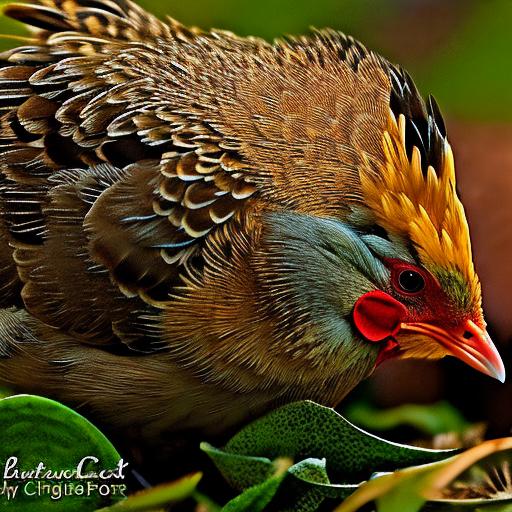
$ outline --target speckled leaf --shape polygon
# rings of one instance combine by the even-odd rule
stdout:
[[[263,482],[274,475],[276,468],[276,463],[265,457],[255,457],[231,453],[215,448],[207,443],[202,443],[201,448],[212,460],[231,486],[239,490],[248,488]]]
[[[408,465],[437,461],[455,454],[453,450],[426,450],[385,441],[354,426],[333,410],[308,401],[287,405],[250,424],[233,437],[221,451],[203,443],[202,448],[212,459],[225,478],[234,488],[243,489],[252,488],[251,493],[255,493],[254,487],[272,478],[275,472],[274,461],[281,457],[287,457],[298,462],[289,468],[286,476],[278,486],[273,487],[276,493],[273,503],[277,511],[291,510],[305,512],[314,511],[325,498],[344,498],[353,492],[361,480],[366,479],[376,470],[383,471],[404,467]],[[339,484],[330,483],[334,478]]]
[[[346,483],[352,483],[368,478],[370,474],[376,471],[387,471],[416,464],[438,461],[457,453],[451,450],[438,450],[422,449],[390,442],[364,431],[350,423],[332,409],[307,401],[302,401],[286,405],[255,421],[243,429],[228,442],[223,451],[230,454],[261,458],[272,460],[278,457],[289,457],[297,461],[309,458],[326,459],[328,472],[332,479]],[[236,487],[241,480],[239,475],[223,473],[225,477]],[[255,484],[260,482],[256,479],[250,483]]]
[[[275,503],[284,503],[280,510],[289,511],[299,510],[303,512],[314,512],[321,504],[324,500],[326,496],[324,491],[329,488],[330,482],[326,470],[325,459],[318,459],[310,458],[299,462],[288,469],[288,477],[279,490],[276,496]],[[287,507],[290,501],[288,496],[293,496],[293,507]]]
[[[68,408],[54,401],[42,397],[27,395],[17,395],[0,400],[0,473],[3,477],[6,464],[10,457],[17,457],[17,467],[20,471],[35,469],[41,461],[49,469],[56,471],[75,469],[80,461],[85,457],[93,456],[100,460],[97,464],[91,461],[84,464],[84,473],[106,469],[115,469],[121,457],[105,436],[85,418]],[[102,498],[97,491],[90,494],[63,496],[59,499],[51,499],[48,493],[37,492],[35,480],[22,480],[8,479],[1,482],[2,487],[6,485],[13,486],[19,485],[16,496],[8,501],[5,493],[0,494],[0,510],[16,512],[34,512],[57,511],[89,512],[98,507],[112,502],[112,495]],[[86,485],[86,481],[64,480],[59,481]],[[123,482],[107,482],[91,480],[95,484]],[[14,476],[14,467],[8,470],[8,474]]]
[[[355,490],[356,486],[337,486],[330,483],[326,470],[325,459],[321,460],[310,458],[291,465],[287,464],[287,468],[283,471],[283,464],[286,464],[286,459],[278,459],[273,463],[268,461],[271,466],[277,468],[274,474],[261,483],[248,488],[240,495],[232,500],[223,508],[223,512],[240,512],[248,510],[255,511],[263,510],[272,501],[272,509],[284,512],[292,511],[315,512],[326,497],[343,498]]]
[[[326,498],[343,499],[355,491],[357,485],[332,484],[327,473],[326,463],[326,459],[319,459],[309,458],[295,464],[289,468],[287,477],[284,481],[275,497],[274,503],[277,509],[283,512],[312,512],[316,511]],[[289,500],[292,495],[294,500]]]

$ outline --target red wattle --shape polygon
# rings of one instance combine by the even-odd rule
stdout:
[[[375,367],[377,367],[385,361],[391,359],[399,354],[400,348],[398,343],[395,339],[391,338],[384,343],[382,347],[379,351],[378,356],[375,363]]]
[[[386,293],[379,290],[376,290],[362,295],[357,301],[354,307],[353,314],[353,320],[356,327],[360,334],[367,340],[373,342],[380,342],[396,335],[400,329],[400,325],[405,319],[407,315],[407,308],[401,303]]]

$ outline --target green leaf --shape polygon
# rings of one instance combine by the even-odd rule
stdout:
[[[364,431],[353,425],[333,410],[308,401],[286,405],[255,421],[243,429],[230,440],[222,450],[203,443],[201,447],[211,458],[230,485],[237,489],[250,489],[236,499],[244,500],[253,499],[263,493],[266,501],[273,492],[273,506],[279,510],[289,510],[305,512],[316,510],[325,498],[341,499],[352,493],[362,479],[367,479],[376,470],[385,471],[421,463],[436,461],[453,455],[454,450],[428,450],[388,442]],[[285,478],[275,480],[276,463],[282,456],[298,462],[288,467]],[[332,483],[333,478],[341,483]]]
[[[335,512],[355,512],[368,503],[376,501],[378,512],[418,512],[427,500],[432,498],[436,499],[439,490],[444,489],[456,476],[482,459],[494,453],[505,450],[512,450],[512,438],[508,438],[484,442],[476,447],[442,461],[424,465],[411,467],[377,477],[363,484],[337,508]],[[454,507],[459,503],[455,502],[450,504]]]
[[[288,479],[284,483],[280,490],[282,494],[281,499],[278,493],[276,501],[284,502],[283,510],[286,510],[286,502],[290,501],[288,497],[293,495],[293,508],[288,507],[288,510],[300,510],[303,512],[314,512],[322,503],[329,492],[330,483],[326,468],[326,463],[325,459],[318,459],[310,458],[299,462],[288,469]],[[333,487],[330,492],[335,492]]]
[[[408,404],[385,410],[375,408],[364,402],[358,402],[349,407],[346,411],[347,417],[352,421],[366,428],[383,431],[406,425],[411,426],[428,435],[434,436],[438,434],[449,432],[462,432],[470,425],[464,418],[457,409],[447,402],[440,402],[435,404],[423,405]]]
[[[174,482],[158,485],[131,495],[128,499],[119,502],[109,507],[103,508],[96,512],[140,512],[152,510],[174,503],[182,501],[191,496],[202,476],[201,472],[183,477]]]
[[[263,482],[274,475],[277,466],[269,459],[265,457],[256,457],[234,454],[215,448],[207,443],[201,443],[201,449],[210,457],[224,477],[234,489],[245,489]]]
[[[6,465],[10,457],[17,457],[17,468],[21,471],[28,471],[36,468],[40,462],[53,471],[73,470],[84,457],[95,456],[99,461],[95,463],[89,460],[84,466],[84,473],[116,468],[120,460],[120,455],[101,432],[82,416],[57,402],[42,397],[27,395],[18,395],[0,400],[0,474],[4,475]],[[43,512],[47,510],[60,511],[89,512],[97,507],[122,497],[119,489],[116,497],[109,496],[103,497],[95,490],[88,496],[86,491],[83,495],[74,494],[52,499],[47,492],[41,492],[35,479],[12,478],[0,482],[0,486],[18,486],[14,499],[8,500],[5,493],[0,494],[0,509],[15,512]],[[43,480],[42,484],[60,484],[62,490],[64,485],[83,485],[87,490],[87,481],[75,479],[63,479]],[[112,481],[88,480],[94,484],[112,483]],[[8,466],[8,474],[14,477],[14,467]],[[56,493],[60,487],[52,487]]]
[[[285,473],[271,477],[259,484],[251,487],[229,502],[223,507],[222,512],[244,512],[249,510],[252,512],[258,512],[263,511],[272,500],[285,477]]]
[[[442,460],[456,452],[449,450],[432,450],[403,445],[384,440],[355,426],[333,410],[310,401],[303,401],[286,405],[255,421],[243,429],[226,444],[224,451],[230,453],[249,456],[265,457],[272,460],[278,457],[288,457],[298,461],[308,458],[326,459],[329,474],[344,482],[352,482],[356,479],[366,478],[375,471],[388,471],[414,464],[418,464]]]
[[[280,504],[279,510],[284,511],[290,511],[315,512],[326,498],[330,498],[343,499],[352,493],[358,486],[356,485],[332,484],[327,473],[326,463],[325,459],[319,459],[309,458],[295,464],[289,468],[287,477],[276,496],[275,503]],[[290,500],[290,496],[293,496],[293,500]]]
[[[287,459],[277,459],[272,465],[277,469],[273,475],[259,484],[252,486],[231,501],[223,508],[223,512],[240,512],[248,510],[255,511],[263,510],[272,501],[274,510],[286,511],[315,512],[326,497],[342,499],[353,492],[357,486],[335,485],[330,483],[326,470],[325,459],[320,460],[311,458],[299,462],[291,466]]]

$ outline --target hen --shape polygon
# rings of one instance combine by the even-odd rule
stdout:
[[[441,114],[433,98],[424,102],[407,73],[343,34],[328,30],[271,44],[257,38],[241,38],[227,32],[190,29],[173,20],[162,22],[127,0],[45,0],[5,7],[6,14],[34,28],[27,45],[2,53],[0,75],[1,246],[0,251],[0,380],[19,390],[47,395],[84,409],[119,431],[131,429],[149,442],[161,435],[198,430],[204,437],[219,434],[277,405],[306,398],[332,407],[388,357],[440,358],[452,354],[480,371],[504,380],[504,366],[485,330],[479,282],[474,269],[467,223],[456,190],[453,159]]]

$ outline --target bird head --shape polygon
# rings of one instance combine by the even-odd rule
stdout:
[[[407,156],[407,119],[402,113],[397,120],[392,112],[383,139],[385,160],[378,173],[368,172],[369,164],[361,175],[362,187],[366,202],[380,225],[406,246],[409,253],[405,258],[393,257],[392,251],[382,250],[380,256],[389,273],[389,281],[385,289],[373,290],[357,298],[353,312],[353,324],[364,339],[382,344],[377,364],[391,356],[423,358],[439,358],[447,355],[454,356],[476,369],[503,382],[505,378],[505,370],[501,359],[487,332],[482,310],[481,287],[473,265],[469,231],[463,207],[456,193],[453,154],[445,137],[438,146],[437,170],[430,166],[422,166],[422,153],[416,145]],[[374,238],[373,251],[379,255],[379,243]],[[434,105],[430,99],[429,111],[434,111]]]
[[[283,311],[293,311],[302,328],[305,316],[302,312],[309,311],[316,334],[331,347],[340,347],[340,338],[349,346],[351,357],[365,344],[377,347],[376,366],[391,357],[429,359],[454,356],[474,368],[503,382],[506,376],[503,362],[487,332],[482,310],[481,286],[473,264],[469,230],[462,204],[457,195],[453,156],[438,107],[432,97],[424,104],[407,74],[402,76],[401,98],[393,102],[392,90],[389,112],[382,133],[382,150],[378,158],[361,150],[362,157],[358,167],[358,177],[351,190],[349,214],[330,217],[287,213],[273,217],[270,245],[276,247],[280,257],[273,258],[279,280],[271,295],[283,301],[286,295],[279,289],[295,290],[295,303],[290,299]]]

